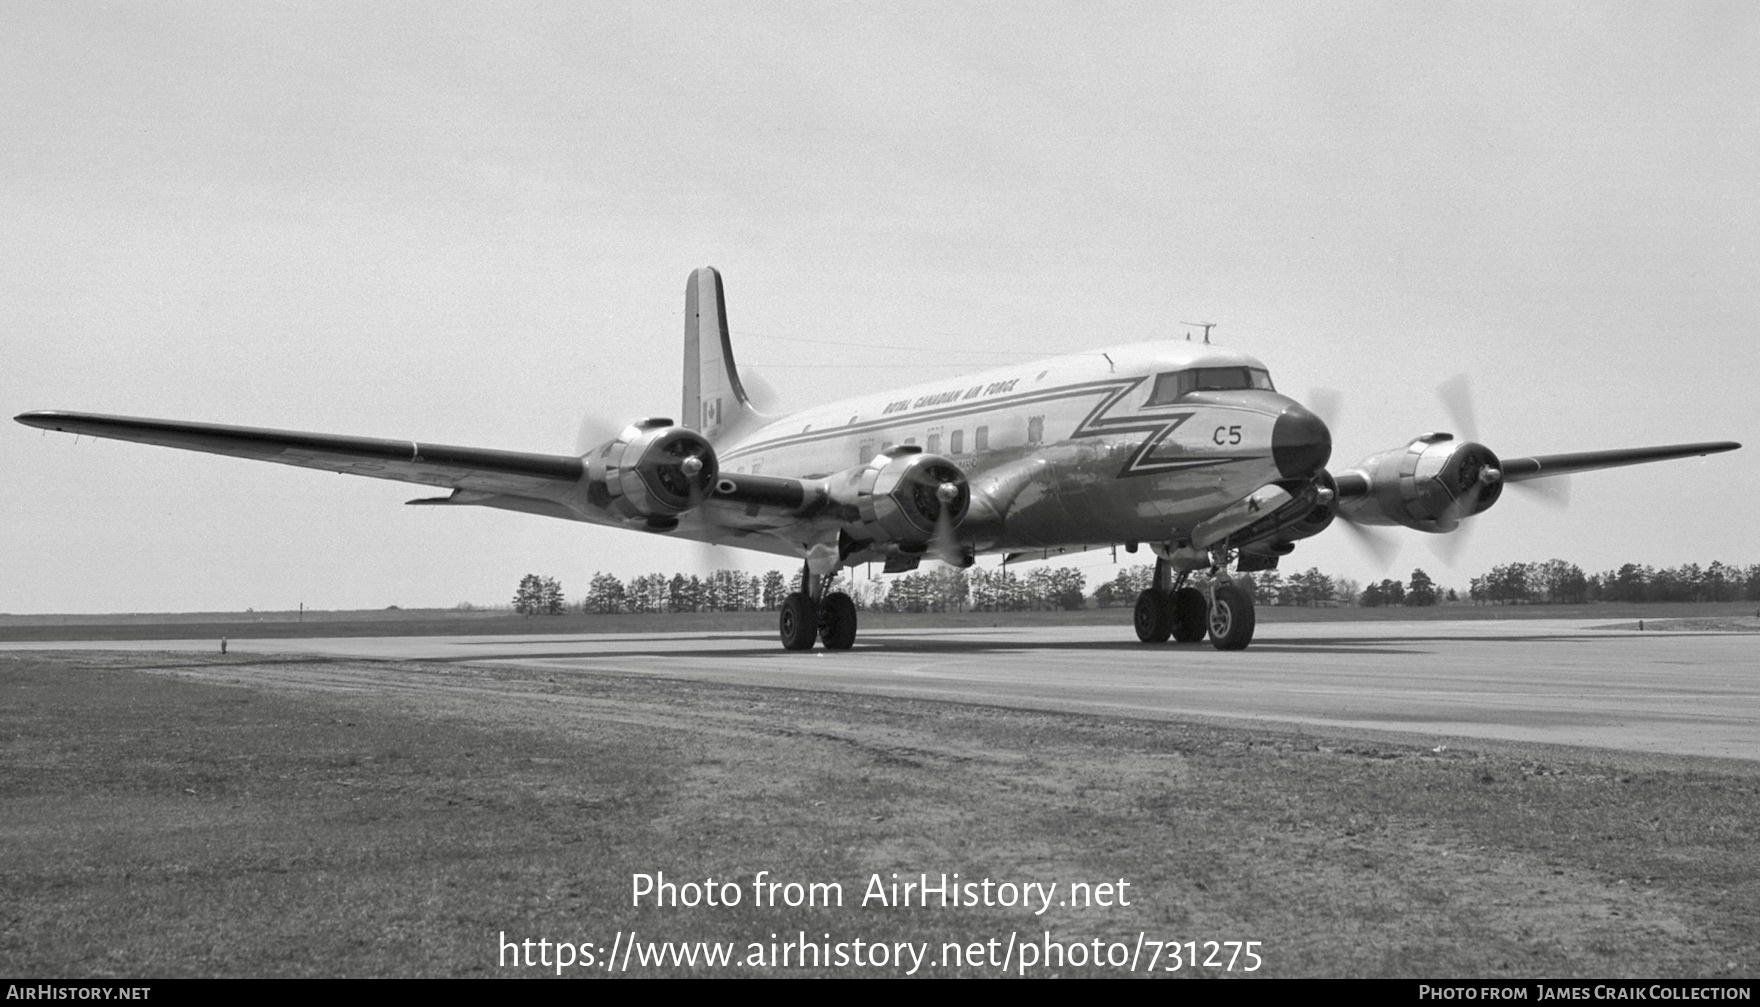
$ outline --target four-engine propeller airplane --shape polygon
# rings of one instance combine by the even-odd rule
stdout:
[[[1501,459],[1486,446],[1433,432],[1330,473],[1331,433],[1318,415],[1276,391],[1267,367],[1251,356],[1208,343],[1144,342],[1028,363],[836,402],[780,418],[763,417],[753,406],[735,366],[720,275],[702,267],[687,282],[682,417],[641,419],[582,455],[549,455],[187,422],[53,411],[26,412],[16,419],[35,427],[449,488],[452,494],[410,504],[487,506],[766,551],[803,561],[802,590],[788,596],[780,614],[781,643],[790,650],[851,648],[857,636],[857,613],[850,596],[830,590],[838,570],[877,560],[890,572],[912,569],[926,556],[964,566],[980,553],[1027,553],[1147,545],[1156,558],[1153,584],[1135,602],[1135,631],[1144,642],[1211,640],[1219,650],[1245,649],[1255,633],[1254,601],[1228,574],[1265,570],[1335,520],[1446,533],[1497,502],[1504,485],[1576,472],[1733,450],[1740,444],[1719,442]],[[1199,571],[1209,571],[1207,592],[1187,582]]]

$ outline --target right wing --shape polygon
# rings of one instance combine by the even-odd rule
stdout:
[[[565,504],[577,496],[585,466],[580,458],[416,442],[168,420],[59,411],[35,411],[15,416],[19,423],[44,429],[177,448],[355,475],[451,488],[453,496],[410,503],[481,504],[581,520],[586,518]]]

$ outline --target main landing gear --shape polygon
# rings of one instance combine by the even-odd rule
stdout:
[[[846,650],[852,647],[857,635],[857,612],[853,599],[845,593],[827,593],[833,574],[815,575],[808,570],[803,576],[803,591],[791,593],[785,599],[779,615],[780,640],[785,650],[804,651],[812,649],[816,641],[822,641],[827,650]]]
[[[1228,581],[1216,581],[1208,600],[1200,589],[1185,584],[1190,572],[1182,572],[1173,581],[1171,568],[1166,560],[1157,558],[1153,585],[1139,594],[1134,613],[1134,625],[1138,638],[1145,643],[1163,643],[1170,638],[1181,643],[1198,642],[1208,632],[1213,646],[1220,650],[1241,650],[1248,646],[1254,634],[1256,620],[1253,602],[1248,593]]]

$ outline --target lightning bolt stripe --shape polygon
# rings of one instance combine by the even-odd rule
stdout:
[[[965,403],[957,403],[921,411],[904,412],[868,421],[778,437],[743,445],[720,456],[723,463],[774,449],[887,430],[909,425],[931,424],[958,417],[1091,395],[1104,395],[1104,399],[1083,423],[1084,427],[1146,379],[1138,377],[1109,379],[1012,394]]]
[[[1139,432],[1148,434],[1116,475],[1118,479],[1209,467],[1245,460],[1262,460],[1264,454],[1206,454],[1195,457],[1156,457],[1155,452],[1177,428],[1195,414],[1189,407],[1166,411],[1141,411],[1125,416],[1106,415],[1148,381],[1148,376],[1106,379],[1006,395],[976,402],[962,403],[779,437],[741,446],[721,456],[723,463],[781,448],[896,429],[902,426],[934,425],[954,418],[1096,395],[1100,399],[1069,436],[1074,439]]]

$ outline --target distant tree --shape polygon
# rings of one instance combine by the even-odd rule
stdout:
[[[1405,585],[1400,581],[1384,578],[1378,585],[1383,605],[1394,606],[1402,606],[1406,604],[1406,598]]]
[[[765,610],[776,611],[781,609],[786,593],[786,581],[779,570],[772,569],[763,575],[762,586],[762,603]]]
[[[1116,604],[1116,594],[1112,581],[1105,581],[1096,587],[1092,596],[1097,607],[1105,608],[1112,607]]]
[[[513,599],[513,608],[516,613],[528,616],[535,615],[544,609],[543,579],[535,574],[527,574],[521,579]]]
[[[1052,606],[1065,610],[1074,610],[1082,608],[1084,604],[1085,575],[1077,567],[1065,566],[1053,571],[1050,580],[1050,596],[1048,600]]]
[[[1518,562],[1494,567],[1486,576],[1482,584],[1474,590],[1476,594],[1482,589],[1488,600],[1505,604],[1532,601],[1532,593],[1529,580],[1530,565]]]
[[[1312,566],[1307,571],[1291,575],[1283,593],[1286,605],[1291,603],[1302,606],[1330,605],[1334,600],[1335,585],[1332,579]]]
[[[624,611],[626,592],[623,584],[617,577],[609,573],[596,572],[591,579],[587,595],[582,603],[583,611],[607,614]]]
[[[1717,602],[1734,600],[1736,596],[1735,585],[1732,575],[1736,572],[1719,561],[1714,561],[1704,570],[1703,582],[1706,600]]]
[[[1404,604],[1408,606],[1421,607],[1433,606],[1437,599],[1434,581],[1419,567],[1413,571],[1405,595]]]
[[[1340,577],[1335,583],[1335,597],[1340,604],[1351,605],[1358,604],[1361,591],[1360,586],[1356,581]]]
[[[1379,583],[1370,583],[1362,589],[1360,596],[1360,605],[1364,607],[1380,607],[1386,603]]]
[[[540,610],[546,615],[561,615],[565,610],[565,600],[560,583],[555,578],[545,577],[540,581],[539,604]]]
[[[1256,583],[1257,596],[1261,603],[1272,605],[1280,604],[1282,600],[1282,595],[1285,585],[1281,576],[1276,570],[1262,572],[1258,577]]]

